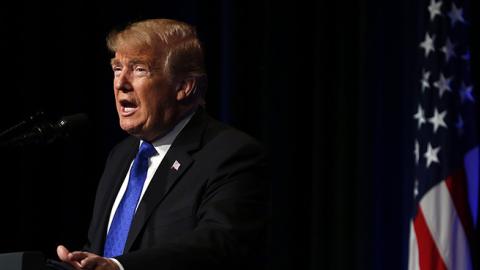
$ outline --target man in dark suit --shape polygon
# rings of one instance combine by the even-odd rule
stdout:
[[[257,142],[245,134],[210,118],[203,109],[206,78],[203,61],[203,51],[194,29],[190,25],[173,20],[155,19],[135,23],[120,32],[114,32],[108,36],[108,46],[116,55],[111,61],[114,74],[114,94],[121,128],[132,135],[115,147],[111,152],[97,190],[94,209],[85,251],[70,252],[64,245],[57,248],[58,258],[78,269],[123,269],[127,270],[146,269],[256,269],[262,265],[264,250],[268,200],[268,182],[265,176],[265,163],[263,150]]]

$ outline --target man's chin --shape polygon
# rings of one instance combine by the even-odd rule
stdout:
[[[124,121],[120,121],[120,125],[121,129],[125,131],[126,132],[131,135],[136,136],[140,133],[141,133],[141,128],[139,125],[135,125],[132,123],[125,123]]]
[[[148,141],[152,141],[158,137],[163,136],[164,132],[158,128],[156,129],[152,127],[148,127],[147,123],[141,122],[141,123],[130,121],[120,120],[120,128],[129,134],[139,139]]]
[[[136,126],[120,125],[122,129],[123,130],[130,135],[142,140],[150,141],[152,139],[150,138],[149,138],[148,134],[146,134],[145,130],[143,130],[141,126]]]

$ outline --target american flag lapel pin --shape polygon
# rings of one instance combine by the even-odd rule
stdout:
[[[177,172],[181,164],[177,161],[179,160],[175,160],[175,161],[172,166],[171,169],[175,169]]]

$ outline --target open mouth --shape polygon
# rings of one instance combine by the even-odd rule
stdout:
[[[138,107],[136,103],[128,100],[122,100],[118,103],[120,103],[121,115],[124,116],[129,116],[136,112],[138,109]]]

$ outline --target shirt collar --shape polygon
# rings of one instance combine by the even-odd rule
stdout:
[[[194,112],[192,112],[178,123],[176,124],[172,130],[171,130],[165,135],[152,142],[152,144],[155,148],[158,153],[168,151],[169,148],[175,139],[178,135],[183,129],[193,116]],[[144,142],[141,140],[139,145]]]

